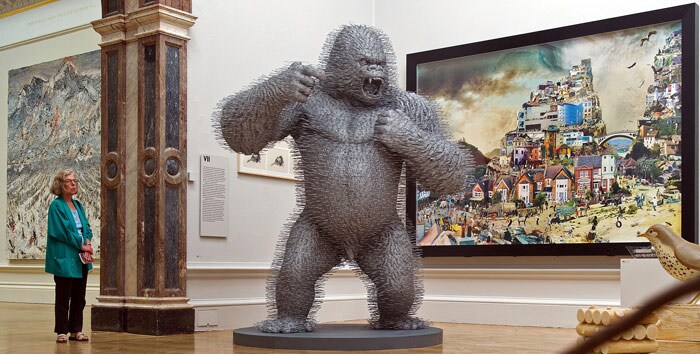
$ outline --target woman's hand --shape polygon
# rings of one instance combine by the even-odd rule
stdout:
[[[86,252],[90,254],[94,253],[93,252],[93,249],[90,244],[85,245],[81,246],[81,250],[82,252]]]
[[[81,259],[84,264],[93,263],[93,259],[91,254],[87,252],[84,252],[79,255],[81,255]]]

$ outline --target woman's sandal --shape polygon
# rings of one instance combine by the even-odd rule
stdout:
[[[89,339],[86,335],[81,332],[78,332],[71,336],[67,338],[72,341],[89,341]]]
[[[57,343],[64,343],[68,342],[68,336],[65,334],[58,334],[56,340]]]

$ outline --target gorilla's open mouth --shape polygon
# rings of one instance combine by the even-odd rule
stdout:
[[[364,79],[362,87],[364,95],[369,98],[373,98],[374,99],[379,97],[381,93],[381,89],[383,84],[383,79],[378,77],[372,77]]]

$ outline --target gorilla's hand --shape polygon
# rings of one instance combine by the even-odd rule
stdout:
[[[386,146],[390,149],[396,152],[400,152],[406,145],[414,141],[420,137],[418,126],[401,110],[388,110],[379,113],[375,125],[375,137]]]
[[[284,96],[293,101],[305,103],[316,83],[316,79],[324,79],[324,73],[310,65],[303,65],[299,62],[295,62],[288,68],[272,78],[272,83]]]

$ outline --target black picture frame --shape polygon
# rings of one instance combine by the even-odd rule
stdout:
[[[484,54],[516,52],[524,48],[555,45],[579,39],[645,29],[650,26],[679,25],[681,38],[680,73],[681,82],[680,107],[675,111],[673,119],[679,119],[682,127],[680,134],[681,178],[682,182],[678,188],[682,194],[681,234],[684,239],[697,243],[698,221],[697,189],[698,177],[696,162],[698,147],[698,105],[696,101],[698,92],[698,36],[698,7],[695,3],[640,13],[507,37],[408,54],[406,69],[406,89],[436,99],[441,78],[451,81],[452,86],[460,78],[443,73],[425,77],[420,77],[419,69],[431,64],[439,69],[442,64],[455,60],[467,62]],[[423,245],[419,247],[424,257],[454,256],[466,257],[471,256],[622,256],[630,254],[629,248],[643,246],[644,238],[638,242],[522,244],[478,245]],[[409,167],[407,182],[407,221],[409,232],[416,236],[417,206],[416,180],[412,177]],[[431,83],[434,92],[425,92],[420,85],[420,80]],[[630,232],[645,231],[630,226]],[[492,119],[482,124],[494,124]],[[469,136],[462,136],[466,141],[470,141]],[[514,116],[516,132],[518,122]],[[651,63],[634,63],[643,66]],[[654,82],[658,81],[654,71]],[[631,63],[623,62],[628,68]],[[645,41],[640,38],[641,47]],[[596,66],[588,62],[588,67]],[[597,74],[593,68],[593,78]],[[643,124],[638,121],[638,129]],[[648,70],[656,70],[653,66]],[[597,49],[592,45],[591,50]]]

